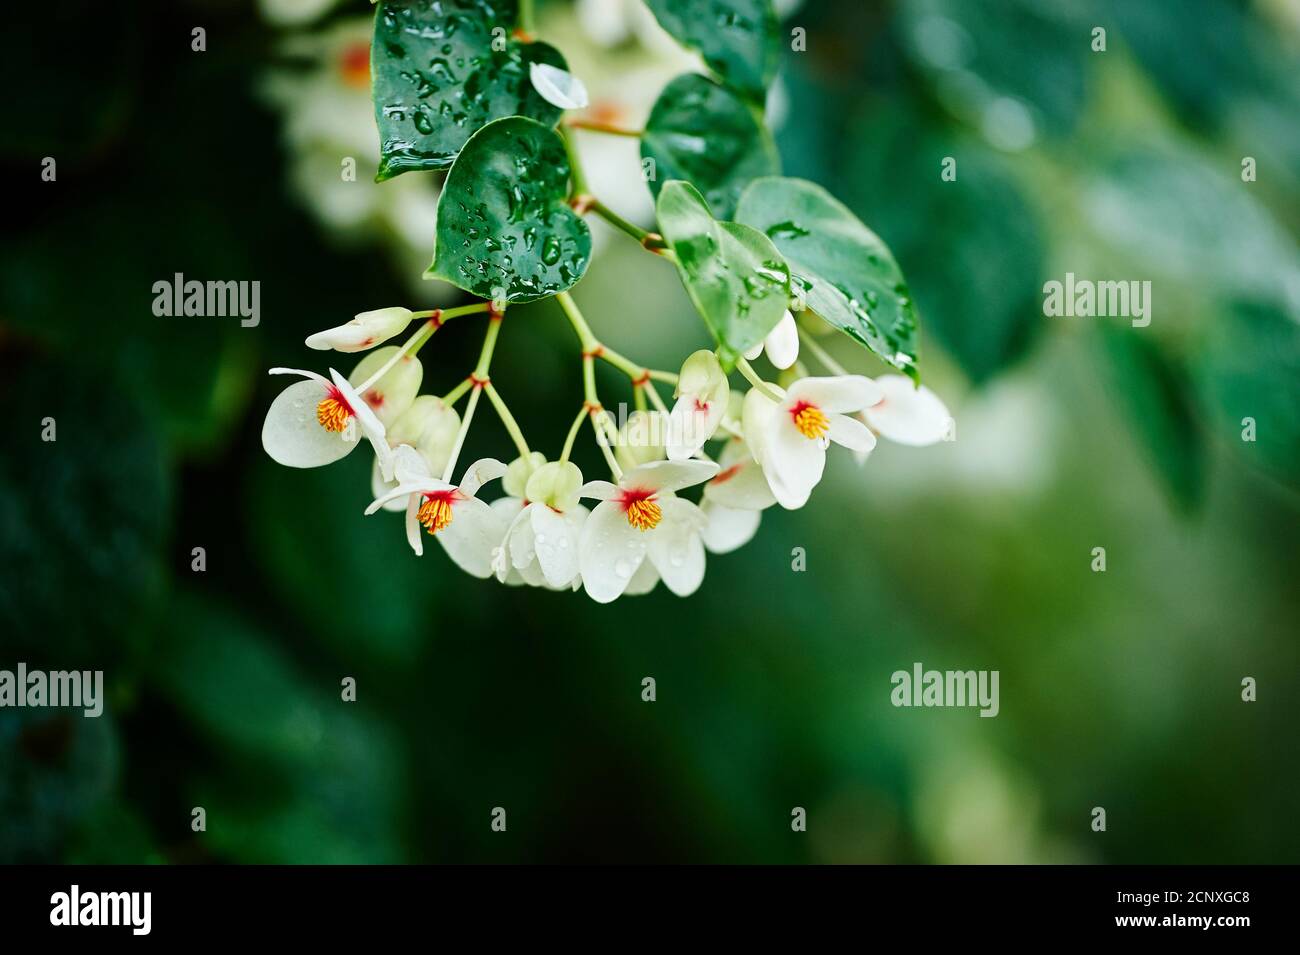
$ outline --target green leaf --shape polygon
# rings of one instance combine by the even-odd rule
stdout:
[[[448,176],[438,203],[435,258],[424,277],[444,279],[479,297],[492,300],[500,294],[510,303],[533,301],[571,288],[585,273],[592,253],[589,227],[567,204],[570,168],[564,143],[555,131],[531,119],[512,117],[491,122],[469,139]]]
[[[759,105],[764,102],[767,87],[775,73],[780,55],[779,26],[771,0],[647,0],[647,4],[662,27],[683,45],[700,53],[709,67],[726,83]]]
[[[524,43],[508,37],[517,20],[517,0],[382,0],[376,12],[371,57],[372,93],[381,143],[381,159],[377,180],[382,181],[408,171],[444,169],[451,165],[472,134],[490,121],[520,114],[553,125],[563,112],[542,98],[532,86],[529,67],[536,62],[567,69],[563,56],[545,43]]]
[[[657,198],[663,181],[678,179],[689,181],[701,191],[709,205],[724,219],[732,217],[742,190],[751,179],[779,173],[779,160],[772,137],[751,106],[728,89],[699,74],[684,74],[666,85],[651,112],[641,142],[641,156],[655,161],[656,175],[649,180],[650,189]]]
[[[1201,342],[1197,370],[1200,389],[1221,440],[1261,468],[1293,487],[1300,488],[1300,321],[1280,307],[1262,303],[1238,303],[1217,314]],[[1247,432],[1248,419],[1253,423],[1253,432]]]
[[[665,183],[657,201],[657,214],[661,232],[675,254],[678,271],[692,301],[719,343],[719,359],[729,368],[740,354],[761,342],[781,318],[789,305],[790,287],[789,269],[770,238],[742,223],[716,221],[701,194],[688,183],[676,180]]]
[[[849,210],[818,185],[801,179],[770,177],[754,181],[742,195],[736,219],[765,233],[789,263],[794,284],[805,289],[808,307],[892,365],[917,379],[918,324],[915,303],[898,265],[886,245]]]
[[[1184,369],[1139,330],[1100,325],[1100,333],[1105,369],[1109,372],[1110,390],[1127,414],[1135,436],[1140,442],[1175,503],[1185,512],[1195,509],[1203,498],[1206,468],[1204,439],[1198,424],[1190,384]]]

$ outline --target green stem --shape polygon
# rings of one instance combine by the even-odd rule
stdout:
[[[577,415],[574,419],[568,432],[566,438],[559,461],[562,464],[568,461],[578,432],[584,419],[590,414],[589,409],[585,403],[579,411]]]
[[[535,26],[534,0],[519,0],[519,11],[518,20],[519,30],[530,37],[534,34]]]
[[[605,134],[633,138],[640,138],[644,135],[642,130],[634,130],[586,119],[575,118],[566,120],[564,126],[575,129],[582,129]]]
[[[359,394],[363,394],[377,382],[405,356],[417,354],[422,347],[445,322],[455,317],[490,310],[490,303],[485,302],[448,309],[435,309],[412,312],[414,318],[428,319],[407,341],[399,350],[360,386],[356,389]]]
[[[780,395],[775,392],[768,383],[764,381],[752,368],[746,358],[740,357],[737,361],[737,368],[750,383],[754,387],[771,400],[778,402],[782,400]]]
[[[607,412],[600,410],[591,414],[592,425],[596,435],[597,443],[606,459],[608,465],[616,483],[622,480],[623,473],[610,447],[603,425],[603,421],[597,419],[607,417]]]
[[[834,374],[843,376],[851,374],[841,365],[817,342],[812,334],[805,330],[802,326],[798,326],[798,334],[804,345],[825,368]]]
[[[451,483],[452,474],[455,468],[472,420],[482,389],[476,385],[471,392],[452,450],[442,476],[442,482]]]
[[[484,386],[484,390],[513,441],[521,456],[528,457],[530,451],[517,422],[493,385],[489,382]]]
[[[555,297],[578,336],[584,352],[591,353],[600,348],[600,343],[585,320],[577,306],[568,292],[560,292]]]
[[[572,185],[571,198],[587,194],[588,188],[585,173],[578,155],[574,136],[562,126],[560,130],[565,147],[570,167]]]
[[[474,384],[473,378],[466,378],[440,399],[448,407],[452,407]]]

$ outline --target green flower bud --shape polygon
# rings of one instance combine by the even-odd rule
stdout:
[[[522,456],[517,458],[508,465],[506,473],[502,480],[503,487],[508,495],[519,498],[527,497],[526,490],[528,481],[534,472],[546,463],[546,457],[540,452],[531,452],[527,457]]]
[[[542,504],[560,512],[565,512],[576,506],[579,501],[579,491],[583,482],[582,474],[576,465],[571,462],[551,462],[543,464],[534,470],[527,482],[524,496],[528,501]]]

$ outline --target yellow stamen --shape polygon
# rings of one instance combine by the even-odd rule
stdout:
[[[796,428],[805,438],[814,439],[822,437],[827,431],[829,426],[829,420],[825,413],[815,406],[811,405],[805,405],[794,414],[793,419]]]
[[[447,527],[451,523],[453,515],[451,503],[445,499],[439,498],[426,499],[417,512],[417,520],[427,529],[429,534],[433,535]]]
[[[332,396],[328,396],[319,403],[316,410],[317,421],[325,430],[336,433],[344,431],[352,413],[345,403]]]
[[[662,519],[662,509],[651,497],[631,502],[627,508],[627,520],[630,525],[640,531],[646,531],[655,528]]]

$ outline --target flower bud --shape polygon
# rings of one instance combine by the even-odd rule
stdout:
[[[550,462],[542,465],[535,470],[527,481],[524,497],[529,501],[539,503],[563,513],[578,505],[579,491],[582,485],[582,476],[578,467],[571,462]]]
[[[390,444],[395,447],[405,444],[415,447],[424,457],[432,474],[440,476],[449,459],[460,425],[460,419],[456,410],[444,404],[440,398],[432,395],[421,395],[394,421],[387,434]]]
[[[627,418],[619,433],[618,442],[615,452],[620,467],[626,470],[664,458],[668,427],[668,419],[659,411],[633,411]]]
[[[675,397],[689,396],[703,403],[726,402],[730,390],[727,377],[713,351],[700,350],[691,354],[682,365],[675,394]]]
[[[528,480],[536,470],[546,463],[546,457],[540,452],[532,452],[528,455],[519,457],[510,463],[502,480],[503,488],[510,497],[525,498]]]
[[[422,381],[422,366],[418,358],[405,354],[377,381],[360,396],[386,427],[393,422],[410,407],[418,392]],[[348,381],[354,387],[358,388],[390,361],[398,351],[398,346],[388,346],[370,353],[360,361],[349,376]]]
[[[389,307],[357,314],[351,322],[313,334],[306,339],[306,346],[319,350],[334,350],[347,353],[363,351],[382,343],[402,332],[413,318],[412,311],[402,307]]]

